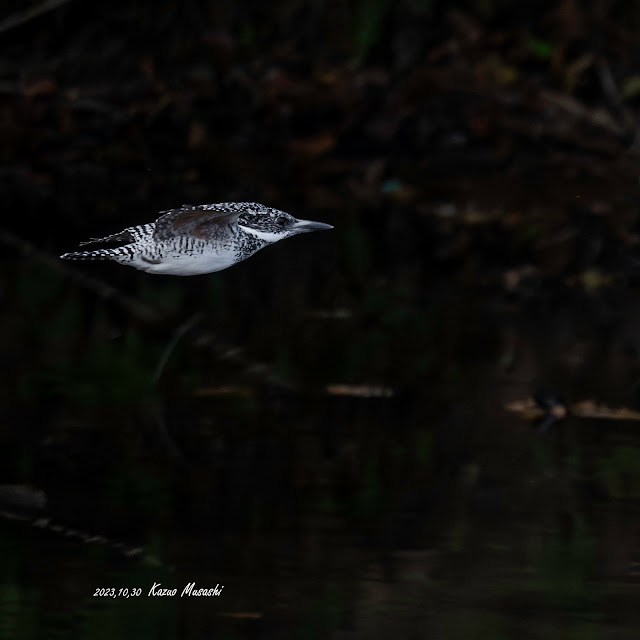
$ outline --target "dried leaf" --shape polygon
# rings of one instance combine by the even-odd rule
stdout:
[[[58,88],[56,82],[51,78],[42,78],[22,87],[24,96],[28,98],[47,97],[56,93]]]
[[[194,149],[202,146],[206,136],[206,130],[203,124],[199,122],[195,121],[191,123],[189,128],[187,145],[189,149]]]
[[[634,410],[626,407],[612,408],[597,404],[593,401],[588,400],[575,403],[571,409],[572,414],[578,417],[585,418],[611,419],[616,420],[640,420],[640,412]]]
[[[558,419],[562,419],[570,415],[580,418],[624,420],[640,421],[640,412],[626,407],[611,408],[604,405],[599,405],[589,399],[572,404],[567,408],[559,404],[553,407],[549,413]],[[530,397],[520,400],[516,400],[505,404],[505,410],[520,414],[524,419],[531,420],[539,418],[545,415],[545,411],[540,407],[534,398]]]
[[[534,398],[530,397],[525,399],[513,401],[505,404],[505,410],[520,414],[523,419],[528,420],[534,420],[542,417],[545,413],[543,409],[538,405]]]
[[[394,394],[394,390],[388,387],[373,385],[367,385],[331,384],[326,387],[326,391],[329,395],[346,396],[367,398],[382,397],[392,397]]]
[[[315,157],[325,154],[333,149],[336,143],[336,139],[334,135],[328,132],[322,132],[312,137],[296,139],[291,142],[290,147],[290,151],[295,154],[310,156]]]

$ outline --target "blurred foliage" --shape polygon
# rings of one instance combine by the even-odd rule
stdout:
[[[388,10],[390,4],[388,0],[358,0],[354,28],[355,54],[357,62],[361,62],[366,56],[373,45],[379,41],[382,29],[384,17]]]
[[[612,495],[620,498],[637,499],[640,495],[640,446],[616,446],[608,456],[599,460],[600,470],[600,475]]]
[[[57,391],[72,398],[75,402],[92,406],[107,405],[145,404],[151,399],[153,392],[151,384],[154,363],[150,363],[146,344],[135,332],[129,332],[117,344],[101,342],[97,343],[87,351],[82,361],[77,364],[75,368],[64,377],[57,380]]]

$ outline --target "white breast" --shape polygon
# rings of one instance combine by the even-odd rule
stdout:
[[[159,263],[150,263],[144,260],[139,256],[135,257],[133,261],[126,263],[148,273],[185,276],[204,274],[219,271],[232,266],[235,262],[235,256],[231,250],[219,253],[185,254],[175,254],[169,253],[163,257]]]

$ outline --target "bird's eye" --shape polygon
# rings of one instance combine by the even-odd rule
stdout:
[[[276,220],[276,224],[280,227],[284,227],[288,225],[288,220],[287,218],[283,216],[279,216]]]

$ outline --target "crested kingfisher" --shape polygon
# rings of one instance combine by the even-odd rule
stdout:
[[[223,270],[251,256],[263,247],[300,233],[334,228],[324,223],[297,219],[288,213],[256,203],[230,203],[188,205],[162,212],[155,222],[127,228],[121,232],[102,238],[93,238],[82,245],[100,242],[125,242],[121,247],[61,254],[61,259],[80,260],[111,260],[150,273],[186,276],[203,274]]]

